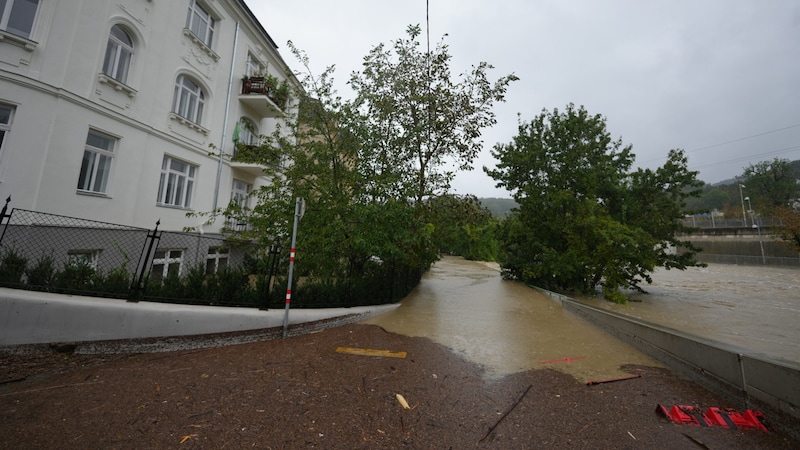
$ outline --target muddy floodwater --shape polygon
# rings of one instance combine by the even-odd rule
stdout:
[[[631,297],[640,301],[619,305],[600,300],[587,300],[590,304],[674,329],[690,333],[710,341],[715,341],[735,346],[749,353],[761,354],[771,358],[800,363],[800,269],[762,266],[745,266],[713,264],[705,268],[692,268],[684,271],[659,269],[653,273],[653,285],[642,284],[648,294],[637,294]]]
[[[583,382],[607,380],[631,375],[618,369],[625,364],[659,365],[655,361],[626,344],[598,329],[582,319],[562,309],[559,304],[537,291],[517,282],[502,280],[497,268],[483,263],[467,261],[453,257],[445,257],[434,265],[416,289],[392,312],[375,317],[365,322],[378,325],[389,331],[410,336],[424,336],[448,347],[472,361],[485,366],[487,377],[497,377],[529,369],[551,368],[571,374]]]

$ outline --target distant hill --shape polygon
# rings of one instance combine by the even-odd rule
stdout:
[[[490,211],[494,217],[498,217],[503,218],[508,216],[512,209],[517,207],[518,205],[513,199],[503,198],[478,198],[482,206]]]

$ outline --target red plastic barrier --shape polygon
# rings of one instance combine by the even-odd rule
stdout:
[[[687,405],[675,405],[668,409],[664,406],[658,403],[656,412],[660,413],[671,421],[676,423],[700,426],[709,426],[699,411],[695,407]]]
[[[716,407],[710,407],[704,414],[697,408],[687,405],[675,405],[670,409],[658,403],[655,411],[675,423],[699,426],[718,426],[726,428],[748,430],[757,429],[765,432],[769,432],[769,424],[764,416],[760,411],[746,410],[743,412],[739,412],[730,408],[723,409]]]
[[[723,409],[712,407],[703,415],[710,424],[727,428],[750,429],[758,429],[767,432],[769,431],[763,422],[766,422],[762,413],[758,411],[746,410],[742,413],[729,408]]]

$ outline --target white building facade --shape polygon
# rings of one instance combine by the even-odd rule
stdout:
[[[275,86],[250,91],[243,77],[254,74],[297,87],[273,41],[242,0],[0,0],[0,199],[12,196],[11,207],[152,229],[158,219],[163,230],[179,230],[200,225],[204,219],[187,217],[187,212],[207,212],[233,202],[246,203],[249,191],[269,182],[258,165],[235,161],[234,133],[244,144],[255,144],[256,136],[273,132],[293,102],[274,96]],[[223,225],[219,221],[203,230],[212,233]]]

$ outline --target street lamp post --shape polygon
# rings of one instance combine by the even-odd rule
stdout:
[[[753,223],[753,227],[757,229],[760,247],[762,259],[762,264],[766,265],[766,260],[765,253],[762,236],[760,229],[760,224],[757,223],[754,216],[754,212],[752,208],[751,202],[749,197],[745,197],[744,200],[746,200],[748,204],[748,210],[750,214],[752,223]]]
[[[744,227],[747,227],[746,216],[744,203],[744,199],[742,189],[746,187],[745,185],[741,184],[739,184],[740,195],[742,207],[742,214]]]

